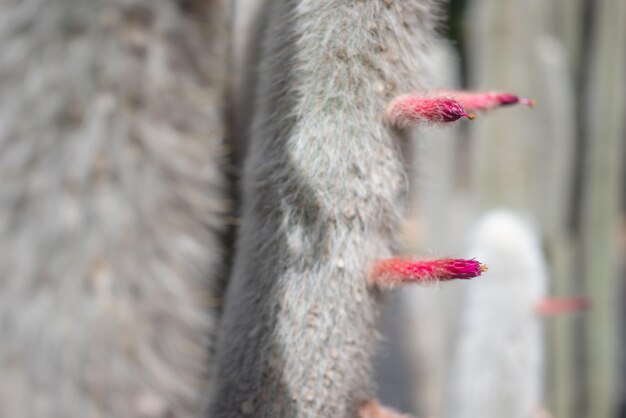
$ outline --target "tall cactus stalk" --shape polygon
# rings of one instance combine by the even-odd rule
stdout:
[[[573,235],[569,229],[569,221],[571,210],[574,172],[575,130],[575,107],[576,101],[571,73],[564,46],[556,38],[546,35],[537,38],[535,46],[536,78],[541,91],[536,98],[542,109],[537,116],[540,134],[543,139],[541,158],[541,172],[535,173],[544,180],[544,187],[539,190],[538,199],[544,203],[537,207],[537,216],[542,230],[545,245],[550,258],[551,293],[557,296],[567,296],[580,290],[575,287],[573,270],[575,251],[572,241]],[[575,357],[575,336],[572,327],[580,322],[580,317],[563,316],[552,320],[549,325],[550,347],[548,354],[549,384],[546,389],[550,392],[548,402],[557,417],[571,417],[576,408],[576,391],[583,374],[581,368],[576,366]]]
[[[540,1],[500,0],[475,0],[470,5],[466,22],[468,37],[468,55],[471,86],[476,88],[503,89],[513,90],[529,97],[534,97],[538,91],[529,67],[532,62],[533,49],[532,34],[539,33],[545,24]],[[540,180],[529,175],[537,169],[537,159],[535,154],[539,154],[544,139],[537,135],[537,125],[534,113],[520,108],[509,112],[497,113],[472,129],[473,177],[473,193],[482,209],[503,205],[525,211],[534,210],[536,190],[543,186]]]
[[[587,150],[585,163],[584,196],[582,218],[584,240],[582,250],[584,276],[594,304],[589,320],[587,348],[589,353],[588,418],[609,417],[615,415],[617,379],[617,345],[618,325],[623,323],[619,316],[616,245],[620,196],[623,174],[624,139],[626,134],[626,55],[626,3],[620,0],[602,0],[594,2],[596,7],[590,73],[585,99],[587,122]]]
[[[544,341],[541,328],[541,319],[536,308],[545,295],[547,288],[547,272],[539,241],[535,233],[513,213],[506,211],[489,212],[476,226],[470,253],[490,261],[490,269],[481,279],[468,288],[463,315],[459,325],[459,336],[450,390],[448,391],[449,409],[447,416],[451,418],[526,418],[538,416],[543,407],[542,391],[543,381],[543,359]]]
[[[95,2],[88,0],[7,0],[0,3],[0,235],[0,416],[15,418],[123,417],[127,418],[198,417],[204,410],[210,334],[213,329],[210,284],[215,281],[221,252],[219,245],[224,204],[221,158],[224,134],[225,26],[222,2],[152,0]]]
[[[217,357],[217,389],[211,410],[215,417],[324,417],[343,418],[392,416],[371,399],[374,393],[370,362],[377,338],[376,326],[381,308],[382,287],[402,282],[416,282],[469,277],[480,274],[480,265],[474,260],[443,260],[415,263],[402,259],[376,262],[399,251],[400,226],[408,204],[406,164],[411,161],[404,127],[419,122],[442,124],[468,116],[455,100],[411,94],[424,90],[427,53],[432,37],[436,2],[424,0],[356,2],[339,0],[269,1],[265,31],[259,40],[262,49],[254,120],[250,134],[250,147],[244,169],[242,221],[234,266],[221,325]]]

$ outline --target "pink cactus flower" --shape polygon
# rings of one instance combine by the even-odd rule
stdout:
[[[526,105],[532,108],[534,106],[534,102],[532,99],[522,98],[512,94],[495,92],[481,92],[459,91],[441,91],[440,94],[454,99],[460,103],[467,111],[485,111],[504,106],[520,104]]]
[[[546,298],[542,300],[537,304],[536,309],[538,313],[543,316],[551,316],[565,314],[585,310],[589,308],[591,304],[588,298],[581,296],[576,297],[562,298]]]
[[[408,95],[396,97],[389,105],[386,112],[388,120],[395,126],[400,128],[404,128],[416,125],[422,123],[441,124],[455,121],[463,117],[473,120],[476,115],[468,114],[460,103],[453,99],[446,97],[435,97]]]
[[[452,259],[448,258],[424,261],[416,261],[408,259],[394,258],[390,259],[382,260],[376,262],[371,271],[370,280],[375,283],[393,286],[403,283],[440,281],[444,280],[465,279],[469,279],[480,276],[483,272],[487,271],[487,266],[473,259]]]

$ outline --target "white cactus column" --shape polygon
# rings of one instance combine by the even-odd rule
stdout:
[[[546,268],[538,240],[530,228],[512,212],[496,211],[488,214],[479,222],[474,233],[470,254],[485,262],[490,269],[468,287],[457,348],[447,418],[530,418],[542,407],[543,355],[544,345],[541,326],[541,319],[536,312],[536,305],[545,296],[547,284]]]

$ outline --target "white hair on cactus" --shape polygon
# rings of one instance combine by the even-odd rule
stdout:
[[[0,1],[0,174],[2,181],[0,211],[0,416],[15,418],[119,417],[130,418],[200,418],[205,408],[212,337],[217,320],[216,303],[225,256],[221,244],[228,207],[225,168],[226,105],[228,2],[151,0],[73,1],[22,0]]]
[[[459,329],[460,335],[453,371],[449,416],[453,418],[502,418],[528,418],[534,414],[541,402],[543,371],[543,341],[540,316],[536,312],[535,306],[545,296],[547,281],[546,269],[538,238],[529,225],[523,221],[513,212],[498,210],[489,213],[480,221],[474,231],[470,253],[489,265],[489,269],[480,280],[469,287]]]

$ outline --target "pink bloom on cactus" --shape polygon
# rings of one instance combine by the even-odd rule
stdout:
[[[553,298],[547,297],[539,302],[536,307],[537,311],[540,315],[547,316],[557,315],[577,312],[588,309],[591,304],[588,298],[581,296],[576,297],[562,298]]]
[[[460,279],[469,279],[480,276],[483,272],[487,271],[487,266],[473,259],[449,259],[451,258],[422,261],[416,261],[408,259],[396,258],[377,261],[373,267],[371,273],[370,280],[375,283],[389,285],[395,285],[403,283],[436,281]]]
[[[531,99],[523,98],[508,93],[488,92],[447,91],[440,92],[440,93],[453,98],[459,102],[463,107],[469,111],[487,111],[498,107],[519,104],[523,104],[533,108],[535,102]]]
[[[473,120],[475,116],[467,113],[461,104],[457,101],[453,99],[445,97],[432,97],[408,95],[404,95],[394,99],[389,105],[386,113],[389,120],[396,126],[402,128],[419,124],[424,122],[438,124],[452,122],[464,117]]]

